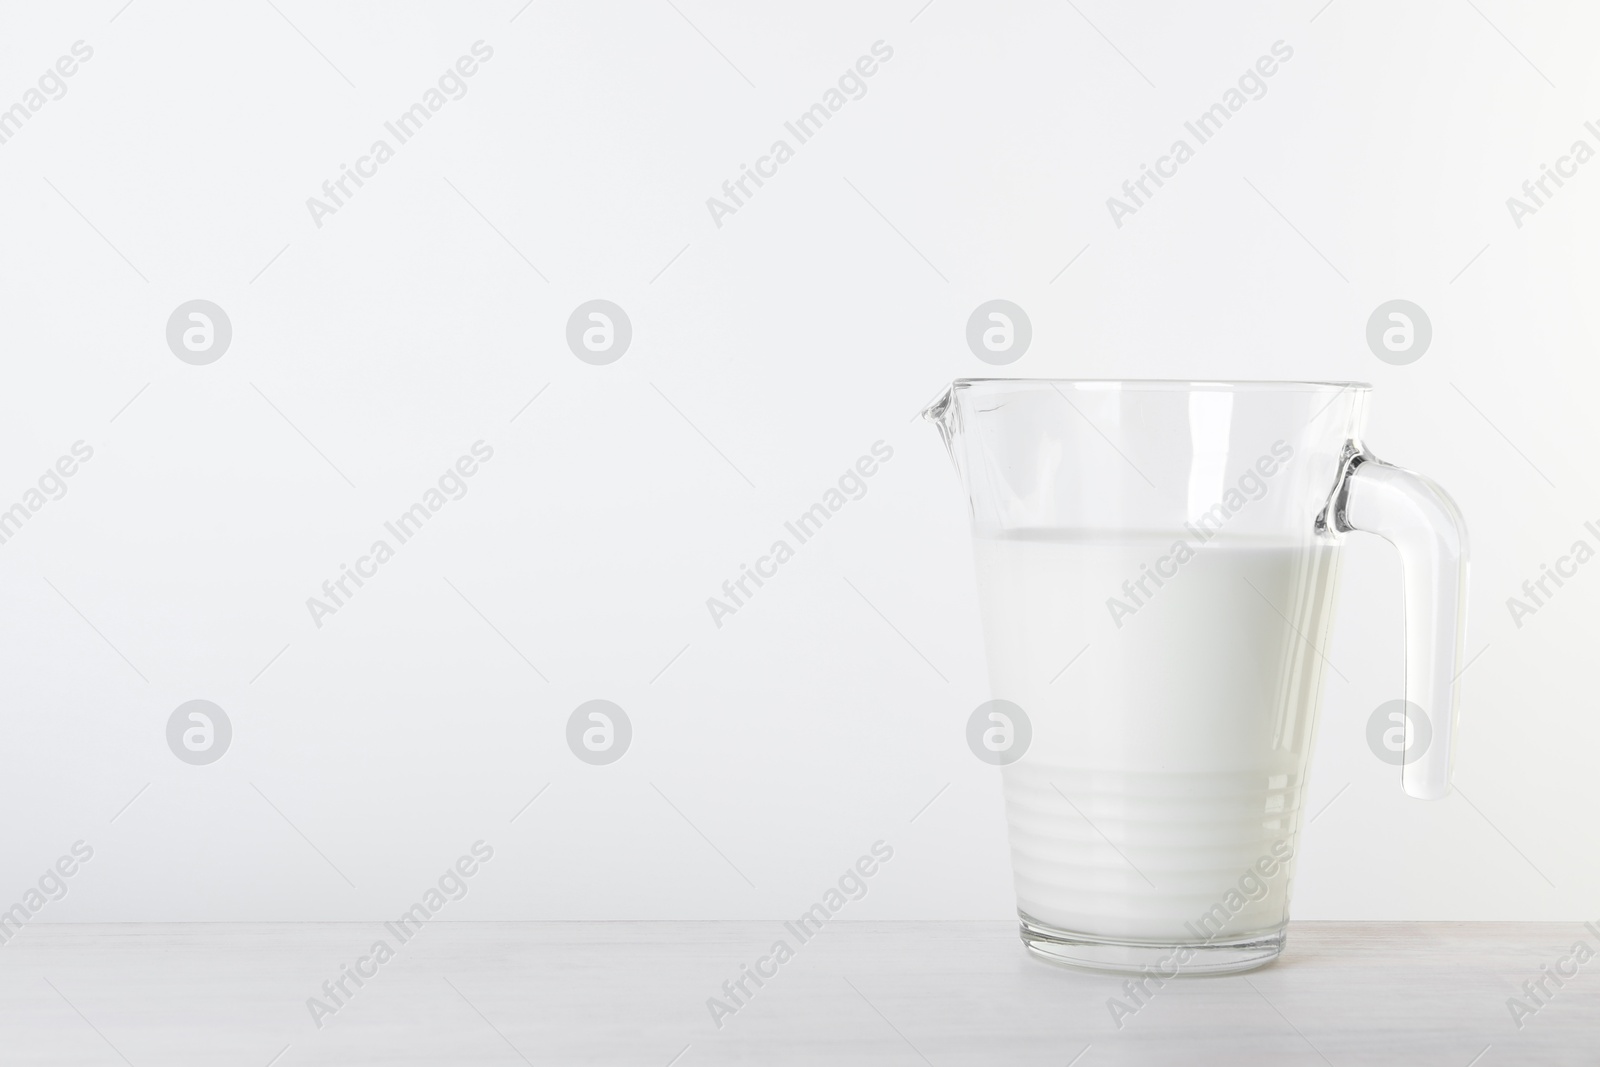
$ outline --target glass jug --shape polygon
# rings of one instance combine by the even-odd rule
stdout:
[[[1269,962],[1282,951],[1310,752],[1315,734],[1344,533],[1360,530],[1391,541],[1401,554],[1405,591],[1404,703],[1407,737],[1427,737],[1401,756],[1400,779],[1408,795],[1430,799],[1448,795],[1464,629],[1467,546],[1462,518],[1449,496],[1427,478],[1377,460],[1360,441],[1369,386],[1357,383],[1123,381],[958,379],[923,414],[938,427],[968,495],[993,701],[981,707],[984,744],[1001,765],[1022,939],[1033,954],[1055,962],[1165,976],[1245,970]]]

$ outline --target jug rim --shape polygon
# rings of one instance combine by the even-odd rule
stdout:
[[[951,382],[951,388],[981,385],[1073,387],[1094,387],[1140,390],[1293,391],[1370,391],[1373,386],[1369,382],[1341,381],[1186,379],[1090,379],[1068,378],[958,378]]]

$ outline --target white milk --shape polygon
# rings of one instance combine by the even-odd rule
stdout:
[[[1296,850],[1306,765],[1315,729],[1338,558],[1336,546],[1309,538],[1303,543],[1217,535],[1204,544],[1191,529],[1100,540],[1048,532],[976,539],[977,568],[993,695],[1020,704],[1031,720],[1033,737],[1026,755],[1003,771],[1019,910],[1027,920],[1056,930],[1108,938],[1167,942],[1228,941],[1276,931],[1286,921],[1292,864],[1281,861]],[[1151,576],[1129,596],[1122,583],[1148,574],[1147,568],[1170,574],[1159,587]],[[1112,596],[1129,609],[1118,627],[1106,602]],[[1180,564],[1172,551],[1181,540],[1193,556]]]

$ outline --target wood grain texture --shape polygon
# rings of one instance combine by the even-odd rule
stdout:
[[[1118,1027],[1107,1004],[1113,996],[1129,1002],[1120,977],[1075,972],[1028,959],[1008,922],[833,922],[803,944],[779,922],[659,923],[435,923],[403,944],[381,924],[35,925],[0,946],[0,1064],[241,1065],[245,1067],[371,1064],[637,1064],[653,1067],[740,1064],[1038,1065],[1100,1067],[1118,1064],[1424,1065],[1595,1064],[1600,1061],[1600,958],[1585,965],[1517,1027],[1506,1002],[1581,941],[1600,949],[1600,939],[1579,924],[1296,923],[1283,959],[1247,976],[1170,980]],[[306,1001],[382,938],[395,955],[317,1027]],[[796,951],[718,1028],[706,1003],[781,937]]]

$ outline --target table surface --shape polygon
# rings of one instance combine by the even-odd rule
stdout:
[[[1122,977],[1074,971],[1029,959],[1009,922],[832,922],[803,943],[779,921],[593,923],[432,923],[403,940],[383,924],[32,925],[0,947],[0,1064],[294,1066],[314,1064],[634,1064],[655,1067],[735,1064],[1037,1065],[1103,1067],[1114,1064],[1431,1065],[1600,1064],[1600,961],[1567,962],[1577,941],[1600,950],[1600,938],[1580,924],[1398,923],[1294,923],[1283,958],[1246,976],[1174,979],[1137,1002],[1124,991]],[[793,947],[792,958],[761,964],[772,975],[735,1002],[721,988],[761,960],[779,938]],[[1558,965],[1572,975],[1531,999],[1521,986]],[[322,985],[362,959],[366,977],[329,996]],[[1517,1020],[1507,1004],[1515,996],[1530,1009]],[[1113,1018],[1112,998],[1138,1010]],[[392,951],[380,961],[369,954],[380,939]],[[713,996],[729,1007],[713,1019]]]

